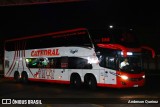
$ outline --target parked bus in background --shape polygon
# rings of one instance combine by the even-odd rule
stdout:
[[[4,65],[4,76],[8,78],[13,78],[17,81],[21,81],[25,83],[29,81],[33,81],[50,82],[56,83],[69,84],[73,87],[79,88],[83,84],[92,89],[96,89],[97,86],[106,87],[124,88],[129,87],[140,87],[144,85],[145,81],[145,73],[143,69],[143,57],[148,50],[152,52],[153,58],[155,54],[153,49],[147,47],[143,47],[138,44],[137,40],[134,36],[129,33],[115,32],[110,32],[98,30],[91,31],[84,28],[77,28],[74,29],[51,33],[18,38],[7,40],[5,41],[4,52],[4,58],[5,56]],[[125,60],[123,59],[127,59],[127,65],[121,63]]]

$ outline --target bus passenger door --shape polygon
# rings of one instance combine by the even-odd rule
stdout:
[[[105,78],[104,76],[105,80],[104,82],[107,84],[116,84],[116,80],[117,82],[116,77],[116,71],[115,70],[107,69],[105,71],[105,76],[104,74]]]
[[[106,55],[100,57],[100,66],[104,68],[104,70],[100,70],[100,83],[109,84],[116,84],[116,80],[117,82],[116,77],[116,69],[115,71],[116,67],[116,61],[117,61],[116,57],[115,57],[111,55],[107,55],[105,56]]]

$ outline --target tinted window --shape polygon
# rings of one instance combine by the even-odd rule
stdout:
[[[101,56],[100,59],[100,63],[99,63],[101,67],[107,68],[116,69],[116,58],[115,57]]]
[[[32,68],[61,68],[60,59],[61,58],[26,58],[26,61],[27,67]]]
[[[26,58],[26,61],[27,67],[32,68],[55,68],[59,69],[57,68],[62,69],[92,69],[92,65],[88,63],[88,60],[86,59],[75,57],[57,57],[55,58]]]
[[[92,65],[88,63],[88,60],[86,59],[75,57],[69,57],[69,69],[92,69]]]

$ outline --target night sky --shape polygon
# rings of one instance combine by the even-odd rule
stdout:
[[[160,34],[160,7],[158,2],[147,1],[143,2],[135,1],[127,0],[129,1],[119,0],[92,0],[88,1],[78,2],[72,3],[68,3],[48,4],[32,5],[20,6],[0,7],[0,36],[1,40],[6,39],[25,36],[34,35],[69,29],[80,27],[91,28],[107,28],[111,24],[118,28],[131,28],[136,31],[139,38],[142,43],[146,45],[150,46],[157,50],[159,49],[159,41],[158,37]]]

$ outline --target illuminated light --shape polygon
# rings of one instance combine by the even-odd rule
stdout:
[[[110,58],[112,59],[108,59],[113,62],[114,60],[114,58]]]
[[[88,57],[87,60],[88,58],[88,63],[90,64],[94,63],[98,63],[98,59],[95,57],[96,58],[92,58]]]
[[[38,63],[34,63],[31,65],[36,65]]]
[[[60,79],[63,77],[61,76],[57,77]]]
[[[113,27],[113,25],[110,25],[109,28],[112,29]]]
[[[108,38],[106,37],[100,39],[102,40],[100,41],[105,42],[109,42],[110,40],[109,36]]]
[[[142,78],[145,78],[145,75],[143,75]]]
[[[123,55],[123,52],[121,52],[121,55]]]
[[[133,55],[133,53],[131,52],[127,52],[127,55]],[[123,52],[121,52],[121,55],[123,55]]]
[[[26,59],[26,62],[29,62],[29,59]]]
[[[127,55],[133,55],[133,53],[131,52],[127,52]]]
[[[119,76],[124,80],[127,80],[128,78],[128,76],[122,75],[123,76]]]
[[[8,60],[8,58],[5,58],[5,60]]]

